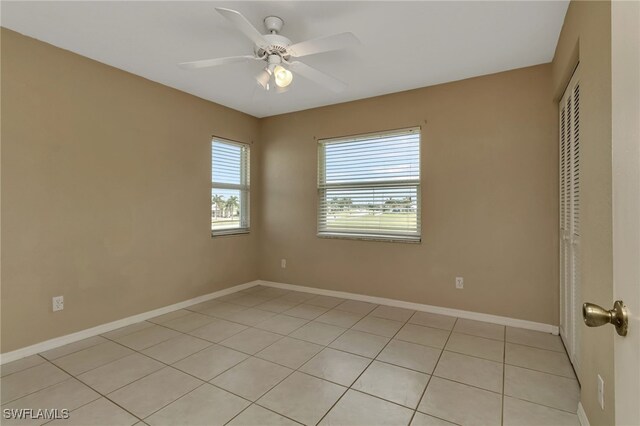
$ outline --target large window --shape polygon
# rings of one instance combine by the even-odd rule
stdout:
[[[319,200],[318,209],[318,236],[406,241],[419,242],[421,237],[420,222],[420,127],[401,130],[335,139],[319,140],[318,189]]]
[[[249,204],[250,186],[249,182],[250,150],[248,145],[215,138],[212,142],[212,171],[211,194],[211,229],[212,235],[223,235],[249,232]]]

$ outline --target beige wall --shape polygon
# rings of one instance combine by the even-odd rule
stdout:
[[[558,325],[558,207],[557,106],[551,99],[551,66],[547,64],[400,93],[263,119],[260,123],[261,145],[260,207],[259,272],[261,279],[384,297],[500,315]],[[316,180],[317,138],[340,136],[422,125],[422,244],[414,244],[316,238]],[[464,276],[465,290],[455,290],[455,276]],[[280,269],[280,258],[287,258],[287,269]]]
[[[580,256],[582,288],[582,299],[608,307],[613,305],[611,188],[612,183],[611,154],[611,2],[571,1],[552,65],[554,92],[559,98],[577,62],[580,61],[581,89],[580,113],[581,215],[581,243]],[[582,327],[582,359],[579,375],[581,386],[581,401],[592,425],[614,425],[614,374],[613,347],[614,331],[610,326],[590,329]],[[605,411],[601,410],[597,401],[597,373],[605,379]]]
[[[557,119],[552,66],[547,64],[442,85],[259,120],[2,29],[2,352],[166,305],[258,278],[476,311],[551,324],[558,324]],[[411,244],[321,239],[316,237],[316,139],[417,125],[423,127],[422,244]],[[209,142],[211,134],[242,141],[260,141],[253,145],[252,233],[247,236],[209,238]],[[51,296],[65,295],[65,311],[52,314]],[[454,289],[454,276],[465,276],[465,290]],[[280,258],[288,259],[287,269],[280,269]]]
[[[256,141],[259,120],[12,32],[2,28],[2,216],[2,353],[41,341],[157,308],[258,278],[255,254],[257,232],[242,237],[210,238],[210,138],[212,134],[245,142]],[[65,310],[51,313],[51,297],[65,295]],[[257,178],[258,168],[253,167],[252,174]],[[259,154],[255,143],[252,156]]]

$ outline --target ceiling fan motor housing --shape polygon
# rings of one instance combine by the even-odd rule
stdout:
[[[283,36],[276,34],[267,34],[263,37],[270,43],[266,48],[262,48],[256,47],[255,52],[258,57],[267,56],[271,54],[277,54],[285,59],[289,59],[289,55],[287,53],[287,48],[292,44],[290,40]]]

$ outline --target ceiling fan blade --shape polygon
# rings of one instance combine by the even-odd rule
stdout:
[[[296,57],[311,55],[328,51],[336,50],[345,48],[360,44],[359,39],[351,32],[342,33],[314,39],[294,44],[288,47],[287,51],[291,56]]]
[[[299,61],[296,61],[289,63],[290,70],[308,79],[326,87],[335,92],[342,92],[347,86],[347,84]]]
[[[258,83],[263,89],[268,90],[269,88],[269,83],[271,76],[271,74],[266,70],[268,69],[264,69],[261,73],[256,76],[256,79]]]
[[[178,66],[185,69],[195,69],[218,66],[233,63],[244,62],[248,61],[252,59],[258,59],[253,56],[245,55],[246,56],[241,56],[218,58],[210,59],[179,63]]]
[[[242,14],[234,10],[219,7],[215,10],[232,23],[260,48],[265,48],[269,46],[269,42],[264,37]]]

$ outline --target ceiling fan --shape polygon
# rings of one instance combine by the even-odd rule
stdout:
[[[201,60],[197,61],[180,63],[179,66],[186,69],[196,69],[254,60],[264,61],[267,65],[256,77],[258,84],[266,90],[270,90],[272,78],[275,83],[277,91],[281,91],[291,84],[294,72],[335,92],[339,92],[347,88],[345,83],[312,67],[294,59],[301,57],[344,48],[359,44],[359,40],[352,33],[348,32],[318,38],[294,44],[287,38],[279,34],[284,24],[283,20],[276,16],[268,16],[263,20],[268,33],[262,35],[239,11],[223,8],[214,9],[233,24],[254,43],[254,55],[248,55]]]

